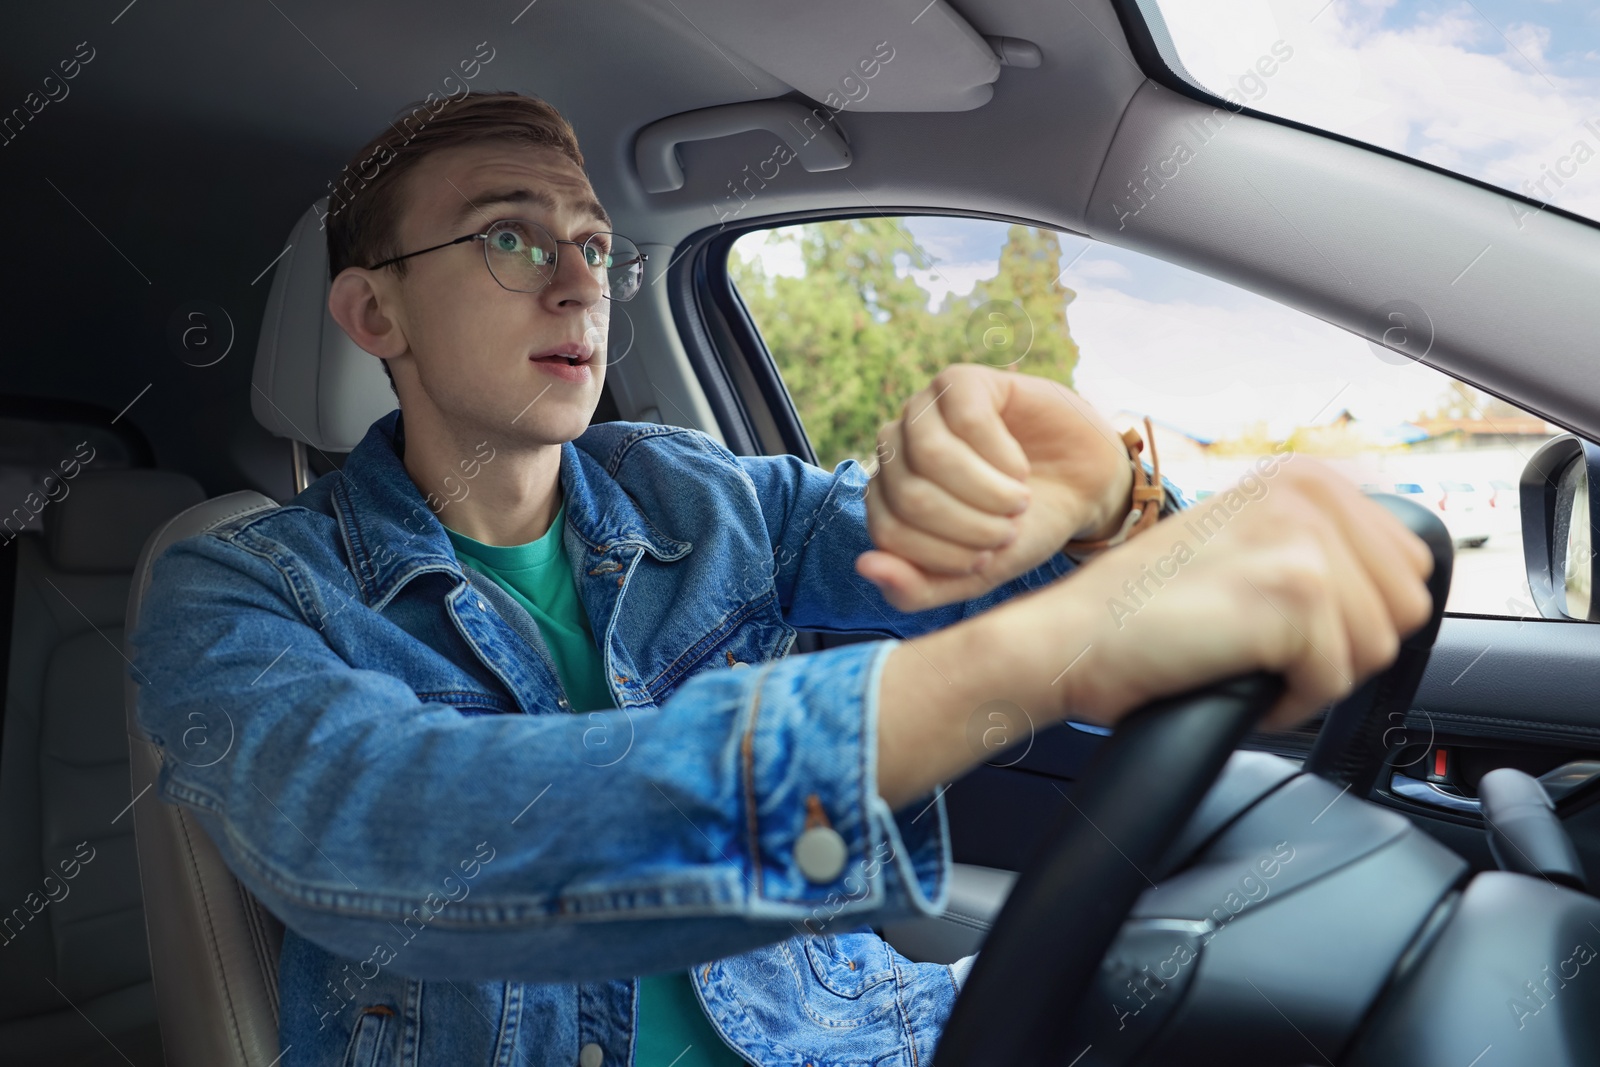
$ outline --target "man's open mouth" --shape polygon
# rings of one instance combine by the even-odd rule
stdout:
[[[570,366],[574,366],[589,362],[593,352],[588,346],[581,344],[564,344],[545,352],[532,355],[530,359],[536,362],[547,362],[560,363]]]

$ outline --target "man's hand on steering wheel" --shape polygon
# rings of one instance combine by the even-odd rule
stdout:
[[[1063,608],[1070,602],[1075,621],[1071,641],[1089,649],[1067,678],[1075,707],[1062,712],[1110,722],[1155,698],[1189,691],[1200,685],[1257,670],[1281,673],[1288,687],[1263,724],[1268,729],[1285,728],[1348,694],[1361,682],[1394,661],[1400,639],[1421,627],[1430,617],[1431,599],[1425,583],[1433,561],[1424,543],[1338,472],[1314,460],[1289,454],[1258,465],[1265,475],[1247,475],[1238,486],[1158,523],[1144,534],[1089,561],[1069,578],[1026,598],[1018,610],[1036,612],[1039,630],[1061,641]]]

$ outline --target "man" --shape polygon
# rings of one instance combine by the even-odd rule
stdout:
[[[1274,459],[1270,486],[1230,512],[1221,496],[1193,512],[1216,533],[1178,559],[1161,523],[1126,540],[1137,469],[1116,434],[1085,402],[1050,381],[968,365],[944,370],[882,431],[877,472],[848,461],[830,473],[788,457],[736,457],[702,434],[664,425],[589,422],[602,390],[609,301],[633,295],[641,266],[594,196],[571,128],[545,103],[515,94],[471,94],[449,105],[368,179],[329,207],[330,313],[358,346],[385,361],[401,410],[378,421],[342,467],[287,503],[175,545],[158,561],[136,636],[140,725],[165,751],[161,797],[190,806],[241,881],[287,924],[280,980],[283,1064],[494,1064],[927,1063],[966,969],[908,962],[874,935],[869,924],[943,909],[951,854],[939,786],[996,753],[967,739],[977,708],[1008,700],[1040,728],[1069,716],[1108,725],[1147,700],[1261,667],[1288,678],[1273,724],[1298,721],[1393,659],[1399,637],[1426,619],[1428,555],[1419,541],[1327,469],[1301,459]],[[786,657],[797,629],[876,633],[889,639]],[[189,732],[224,712],[235,734],[225,758],[192,758]],[[354,158],[378,159],[381,136]]]

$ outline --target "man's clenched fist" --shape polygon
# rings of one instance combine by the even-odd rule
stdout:
[[[945,369],[907,402],[900,418],[885,424],[878,435],[878,466],[867,495],[867,525],[876,549],[859,556],[856,571],[879,587],[892,605],[907,612],[972,598],[1039,565],[1072,539],[1095,539],[1116,533],[1127,511],[1133,477],[1127,451],[1118,433],[1084,400],[1057,382],[975,364],[957,364]]]

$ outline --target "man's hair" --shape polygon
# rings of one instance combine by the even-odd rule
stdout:
[[[351,265],[365,267],[405,253],[398,246],[398,229],[404,205],[405,178],[429,153],[486,141],[509,141],[531,147],[555,149],[582,169],[584,162],[573,128],[553,106],[534,96],[510,91],[472,92],[457,97],[429,98],[402,109],[393,122],[358,151],[329,185],[328,207],[322,221],[326,229],[330,280]],[[403,260],[391,266],[402,279],[409,264]],[[386,361],[381,361],[393,390],[395,381]]]

